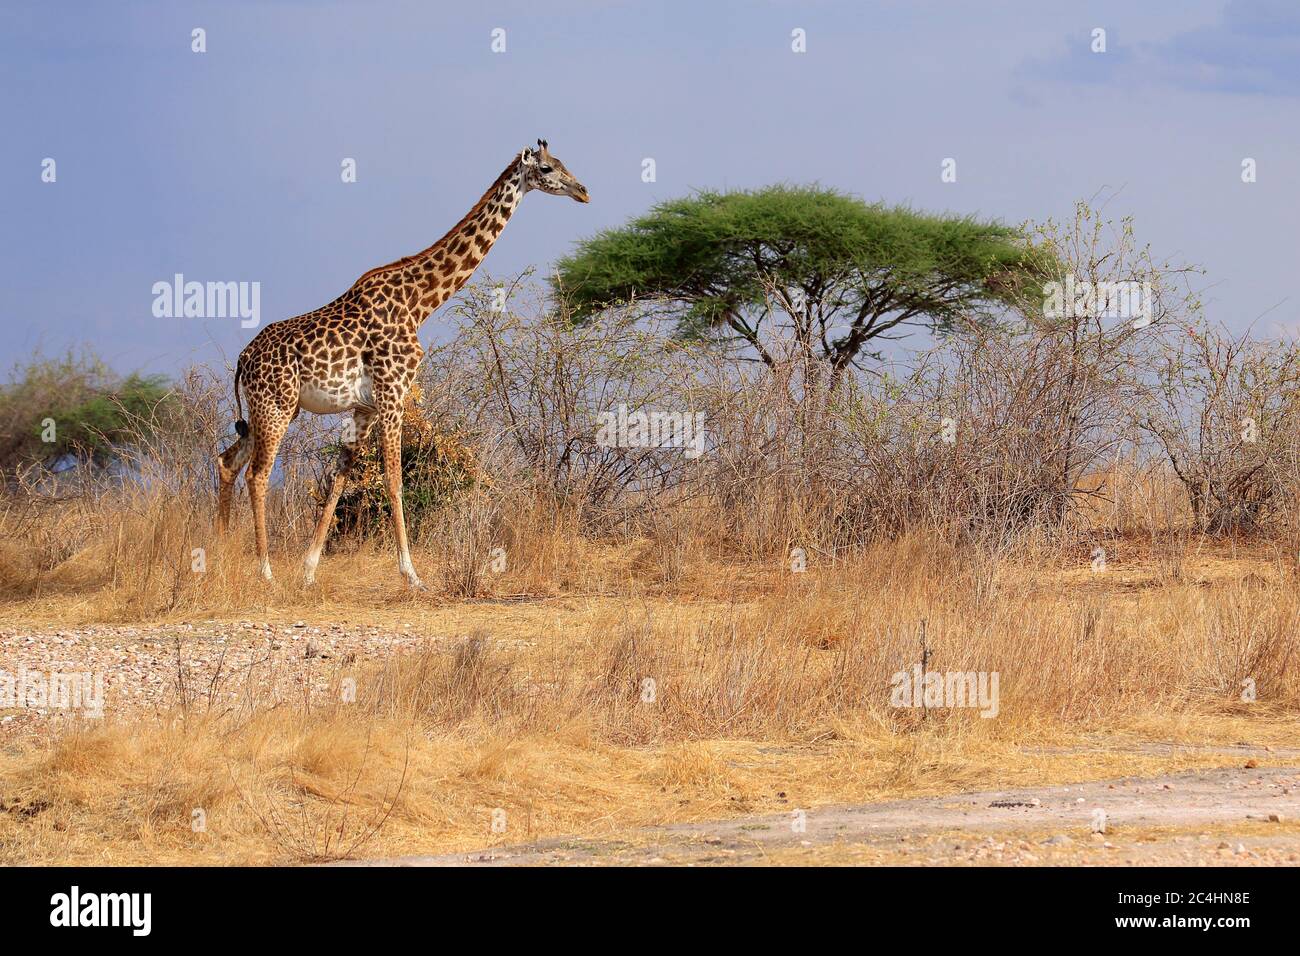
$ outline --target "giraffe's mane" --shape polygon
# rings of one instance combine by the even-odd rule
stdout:
[[[395,261],[371,269],[358,278],[353,284],[353,289],[372,277],[407,265],[426,256],[456,234],[460,232],[467,222],[477,216],[506,180],[517,172],[521,157],[516,156],[488,189],[460,221],[432,245],[414,254],[403,257]]]

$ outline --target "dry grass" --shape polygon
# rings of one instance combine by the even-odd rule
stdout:
[[[1215,754],[1164,757],[1122,750],[1125,744],[1149,739],[1294,745],[1300,686],[1295,663],[1300,595],[1294,569],[1269,554],[1189,553],[1181,579],[1169,580],[1142,542],[1117,547],[1106,572],[1092,573],[1086,552],[990,558],[932,537],[911,536],[796,575],[775,561],[722,570],[679,541],[557,547],[543,537],[531,546],[561,569],[591,561],[601,571],[566,579],[561,605],[491,605],[482,634],[357,674],[357,699],[321,707],[264,703],[224,718],[180,712],[146,720],[113,718],[0,757],[0,858],[8,862],[293,862],[454,850],[562,833],[600,834],[640,825],[973,787],[1081,779],[1223,763]],[[1000,672],[1000,715],[984,720],[973,710],[906,711],[888,706],[891,675],[918,662],[923,620],[932,670]],[[345,587],[348,569],[387,570],[389,558],[364,552],[336,558],[318,593],[284,585],[228,609],[235,617],[260,604],[277,617],[315,604],[319,618],[355,616],[374,595]],[[88,619],[101,619],[108,598],[65,582],[69,595],[20,597],[7,617],[81,605]],[[422,623],[458,610],[444,601],[414,602],[392,583],[383,613]],[[200,583],[166,614],[215,609]],[[506,593],[532,580],[533,569],[499,583]],[[1240,681],[1256,681],[1258,702],[1240,701]],[[230,568],[228,586],[237,594],[245,571]],[[497,808],[505,810],[506,832],[491,830]],[[578,594],[580,585],[617,595]],[[197,809],[206,828],[192,829]]]

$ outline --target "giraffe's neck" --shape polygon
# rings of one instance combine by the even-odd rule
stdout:
[[[459,223],[434,244],[421,252],[367,273],[358,280],[354,288],[382,294],[393,307],[404,312],[408,324],[416,331],[436,308],[453,295],[467,282],[501,233],[520,202],[523,192],[520,157],[516,157]]]

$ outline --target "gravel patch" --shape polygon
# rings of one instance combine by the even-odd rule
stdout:
[[[0,629],[0,741],[8,743],[24,737],[45,736],[79,720],[120,719],[167,712],[181,705],[217,712],[234,710],[255,700],[262,704],[290,700],[317,702],[337,693],[338,679],[399,654],[453,642],[457,635],[423,633],[409,624],[395,630],[366,625],[206,621],[156,626],[100,625],[54,630]]]

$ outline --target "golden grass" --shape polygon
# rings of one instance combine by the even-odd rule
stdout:
[[[543,551],[577,575],[546,602],[465,605],[347,579],[350,568],[374,570],[387,559],[365,551],[325,561],[317,591],[284,584],[217,608],[201,583],[153,619],[188,615],[290,617],[311,609],[314,620],[476,621],[483,633],[357,674],[357,700],[320,707],[265,702],[236,717],[113,718],[0,756],[0,860],[12,863],[258,863],[445,852],[562,834],[599,835],[643,825],[963,789],[1166,772],[1241,760],[1207,751],[1154,754],[1135,747],[1144,740],[1294,746],[1300,686],[1296,668],[1300,601],[1294,570],[1270,553],[1190,553],[1177,580],[1162,576],[1148,553],[1121,547],[1105,572],[1091,572],[1086,552],[989,561],[937,539],[915,536],[794,574],[778,563],[723,566],[688,544],[666,581],[653,542],[632,541],[605,551],[593,570],[577,573],[602,547],[589,541]],[[890,676],[918,662],[922,620],[932,670],[1000,672],[1000,715],[985,720],[972,710],[919,711],[889,707]],[[118,575],[118,584],[14,597],[4,615],[12,619],[101,620],[107,606],[129,617],[125,594],[155,593]],[[521,571],[491,585],[508,595],[536,571]],[[1240,700],[1246,677],[1257,685],[1257,702]],[[496,809],[505,811],[505,832],[491,828]],[[215,571],[242,583],[243,568]]]
[[[394,856],[458,851],[568,834],[589,838],[621,834],[630,828],[840,803],[940,794],[954,791],[1168,773],[1191,768],[1240,765],[1240,756],[1213,753],[1069,752],[1071,746],[1096,745],[1100,738],[1059,732],[1049,738],[1067,751],[1042,755],[998,739],[961,739],[929,729],[907,739],[859,728],[830,743],[779,745],[725,739],[622,749],[590,738],[581,726],[560,726],[554,733],[470,741],[410,735],[408,726],[378,723],[365,732],[330,720],[310,730],[276,721],[276,728],[253,725],[236,735],[227,730],[110,728],[64,738],[51,750],[5,760],[7,813],[0,814],[0,858],[6,863],[206,864],[311,862],[351,856]],[[1219,722],[1183,719],[1168,731],[1226,743],[1245,737],[1255,742],[1286,739],[1282,727],[1242,722],[1225,735]],[[493,812],[505,809],[506,831],[493,832]],[[205,813],[205,832],[193,832],[194,810]]]

